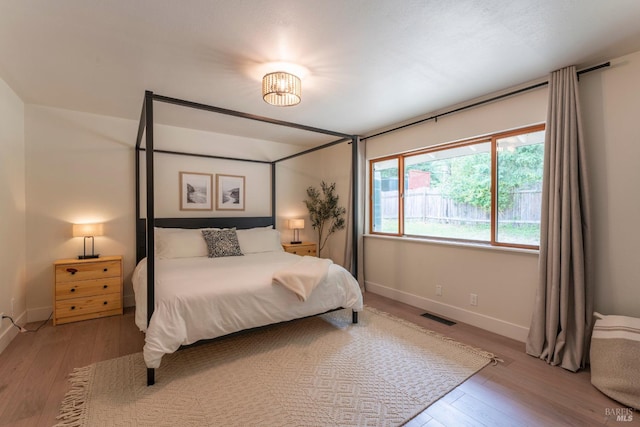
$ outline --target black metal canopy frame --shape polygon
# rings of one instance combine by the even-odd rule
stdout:
[[[155,94],[146,90],[137,134],[135,158],[136,182],[136,242],[137,262],[147,256],[147,326],[154,311],[155,301],[154,285],[155,281],[155,244],[154,227],[161,226],[191,228],[199,228],[205,226],[213,226],[226,227],[235,225],[238,220],[240,229],[254,226],[271,225],[275,226],[276,212],[276,167],[277,163],[345,142],[352,143],[352,193],[351,208],[353,223],[357,224],[358,210],[357,201],[358,177],[358,136],[313,127],[274,119]],[[209,218],[156,218],[154,208],[154,153],[203,157],[218,159],[267,164],[271,164],[271,217]],[[334,136],[339,138],[338,140],[273,161],[266,161],[218,156],[154,149],[154,118],[153,111],[154,101],[252,120],[260,121],[265,123]],[[140,186],[141,182],[140,153],[145,151],[146,181],[146,219],[141,216],[142,211]],[[357,260],[357,227],[352,227],[352,260]],[[147,384],[152,385],[155,381],[155,370],[147,367]],[[141,146],[145,135],[145,147]],[[357,277],[357,268],[352,273]]]

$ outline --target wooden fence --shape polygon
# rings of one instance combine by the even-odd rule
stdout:
[[[490,213],[480,208],[464,203],[457,202],[446,195],[432,189],[421,188],[414,190],[406,190],[405,195],[404,215],[406,220],[411,220],[425,222],[429,221],[467,223],[490,223]],[[512,206],[508,209],[499,213],[499,219],[501,223],[525,224],[536,224],[540,222],[541,190],[521,190],[512,193],[513,201]],[[381,191],[380,210],[381,218],[390,219],[398,219],[398,191]]]

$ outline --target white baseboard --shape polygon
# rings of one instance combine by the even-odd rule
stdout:
[[[19,331],[17,328],[12,325],[9,319],[2,319],[2,321],[0,324],[0,353],[2,353],[8,346],[13,339],[18,335]],[[21,325],[26,313],[24,313],[13,320],[18,324]]]
[[[365,285],[366,290],[392,299],[407,304],[423,309],[431,313],[438,315],[460,322],[466,323],[497,334],[522,342],[526,342],[528,332],[528,328],[489,316],[477,313],[412,294],[367,281],[366,280]]]

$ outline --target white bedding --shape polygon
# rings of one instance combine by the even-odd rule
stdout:
[[[135,267],[132,279],[136,302],[136,324],[146,335],[143,353],[148,368],[158,368],[163,355],[174,352],[182,345],[190,344],[202,339],[209,339],[246,329],[317,314],[340,307],[361,311],[363,306],[362,296],[358,284],[349,272],[338,265],[332,264],[326,279],[314,290],[306,301],[300,301],[295,293],[272,281],[273,273],[298,261],[299,256],[283,252],[266,252],[242,256],[215,258],[202,257],[166,259],[155,259],[155,308],[148,329],[146,323],[146,258]]]

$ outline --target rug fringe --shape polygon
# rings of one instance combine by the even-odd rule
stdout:
[[[389,313],[377,309],[369,306],[365,306],[366,309],[376,314],[398,322],[404,325],[420,331],[426,334],[444,341],[477,355],[490,360],[491,364],[495,367],[499,362],[504,363],[504,360],[500,359],[495,354],[467,344],[462,343],[454,339],[423,327],[414,323],[398,317]]]
[[[69,381],[71,384],[70,390],[65,395],[60,408],[60,414],[55,418],[62,421],[54,425],[54,427],[77,427],[82,426],[86,423],[87,405],[86,405],[95,367],[94,365],[84,367],[75,369],[69,376]]]

